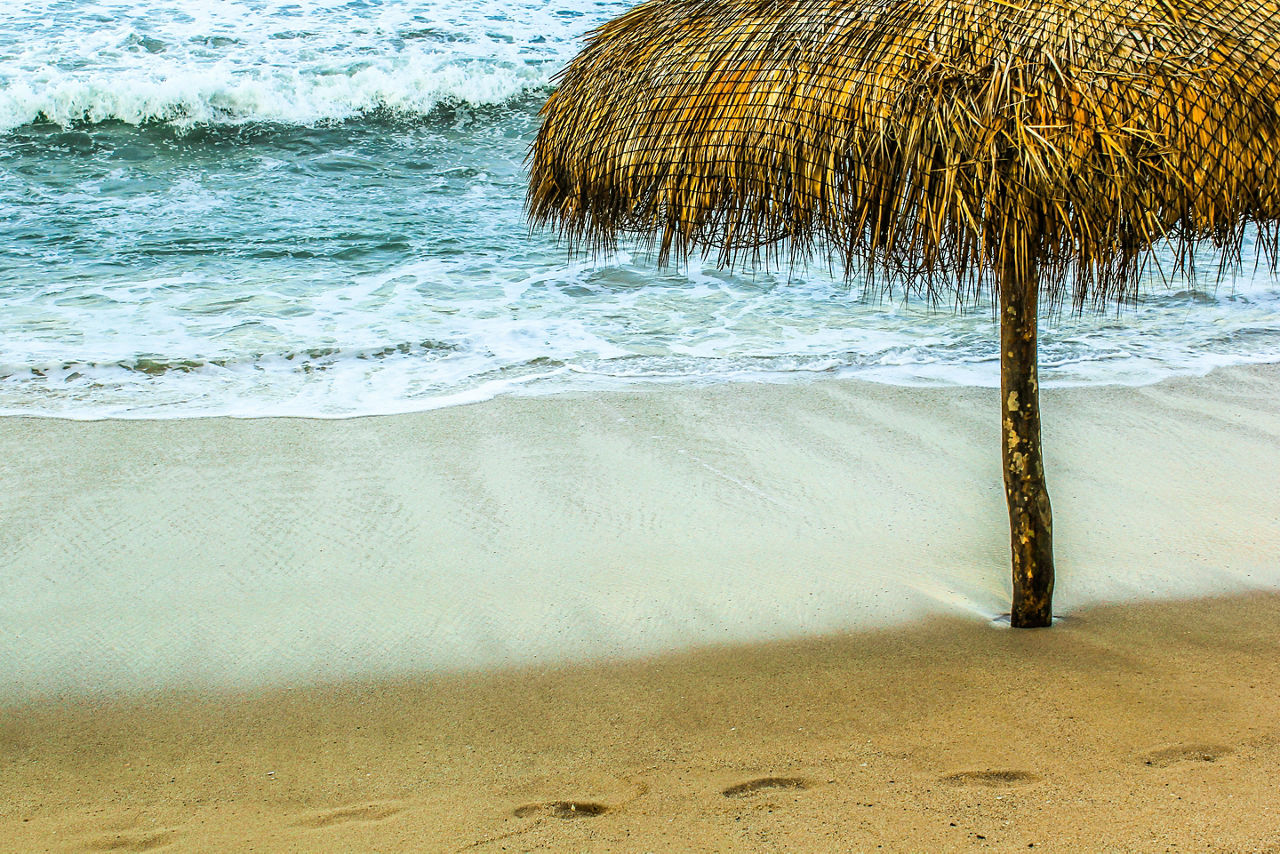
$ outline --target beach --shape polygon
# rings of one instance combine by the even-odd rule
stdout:
[[[996,390],[909,387],[846,380],[667,386],[490,401],[411,415],[348,419],[0,420],[0,556],[7,630],[0,639],[1,838],[15,850],[958,850],[1280,850],[1280,493],[1280,368],[1261,364],[1147,385],[1046,389],[1043,393],[1046,467],[1055,510],[1059,622],[1049,631],[1008,630],[1007,528],[1000,479]]]
[[[1026,80],[1053,66],[1042,93],[1073,91],[1064,122],[1016,124],[1055,101],[998,83],[982,106],[961,82],[951,125],[910,112],[928,99],[826,75],[861,49],[849,15],[750,9],[746,27],[708,28],[705,55],[683,66],[684,36],[627,51],[620,69],[710,85],[712,95],[660,97],[653,142],[626,143],[626,126],[647,127],[644,84],[603,85],[626,96],[616,134],[602,108],[568,109],[572,62],[632,0],[253,0],[122,0],[109,4],[46,0],[0,14],[0,834],[0,854],[48,851],[1212,851],[1280,853],[1280,309],[1268,192],[1187,173],[1174,162],[1248,165],[1255,119],[1271,107],[1184,66],[1178,48],[1139,69],[1173,83],[1168,102],[1111,75],[1071,89],[1092,47],[1026,39],[991,56],[1037,55]],[[1001,416],[1040,396],[1058,583],[1051,629],[1011,629],[1010,534],[1001,463]],[[640,194],[593,207],[624,213],[624,233],[565,214],[595,189],[555,197],[578,167],[544,169],[544,130],[582,144],[590,173],[656,188],[657,240],[647,239]],[[1024,346],[1039,375],[1002,396],[1002,363]],[[1241,139],[1230,157],[1176,123],[1183,113]],[[807,103],[821,104],[798,134],[757,112]],[[903,99],[891,125],[860,131],[856,110]],[[702,146],[717,119],[762,136]],[[1117,190],[1089,201],[1086,184],[1119,168]],[[871,65],[891,76],[900,64],[876,36]],[[959,35],[991,11],[925,28]],[[994,297],[1027,294],[1039,276],[1037,311]],[[1048,7],[1014,30],[1057,26]],[[945,155],[972,124],[978,147]],[[683,150],[696,159],[668,170],[660,158]],[[710,6],[671,19],[692,28]]]

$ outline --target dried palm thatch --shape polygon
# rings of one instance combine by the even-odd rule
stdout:
[[[1276,0],[734,0],[650,0],[594,32],[543,109],[544,123],[533,148],[528,210],[533,221],[554,224],[571,244],[599,250],[630,234],[656,243],[660,262],[704,246],[718,250],[721,265],[829,250],[847,272],[967,300],[989,287],[998,294],[1001,326],[1002,451],[1013,555],[1013,625],[1048,626],[1053,586],[1052,525],[1040,449],[1036,335],[1040,299],[1099,305],[1132,297],[1155,245],[1172,246],[1174,273],[1188,272],[1195,248],[1212,246],[1229,268],[1251,232],[1275,266],[1280,212],[1280,8]]]
[[[1280,206],[1280,6],[1271,0],[809,0],[651,0],[594,32],[543,108],[544,124],[533,149],[528,208],[534,221],[553,223],[572,244],[600,250],[628,233],[656,240],[661,261],[695,247],[716,247],[722,265],[777,250],[804,257],[816,248],[835,251],[850,275],[870,273],[972,296],[999,271],[1002,247],[1016,244],[1036,267],[1043,291],[1056,302],[1070,292],[1075,305],[1131,296],[1153,243],[1170,238],[1185,265],[1193,247],[1206,242],[1235,260],[1248,224],[1259,223],[1270,247]]]

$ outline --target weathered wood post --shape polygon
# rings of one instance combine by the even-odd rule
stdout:
[[[1005,489],[1010,521],[1013,586],[1011,625],[1020,628],[1048,627],[1051,623],[1054,576],[1051,509],[1042,466],[1038,381],[1037,328],[1039,288],[1035,262],[1021,240],[1009,240],[1002,248],[1000,292],[1002,449]]]

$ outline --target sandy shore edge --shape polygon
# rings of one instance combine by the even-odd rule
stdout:
[[[0,567],[6,632],[0,634],[0,697],[271,684],[645,656],[709,645],[811,636],[952,614],[983,623],[1008,608],[1007,523],[1000,484],[997,392],[987,389],[915,389],[826,379],[806,384],[650,388],[616,393],[502,400],[415,415],[332,421],[215,419],[95,423],[0,418]],[[1136,388],[1049,389],[1044,395],[1046,461],[1055,513],[1059,612],[1072,613],[1091,604],[1280,588],[1280,366],[1255,366]]]
[[[650,389],[615,394],[500,401],[419,415],[335,422],[210,420],[88,423],[0,418],[0,571],[6,632],[0,635],[0,850],[551,851],[1005,850],[1280,851],[1280,410],[1280,367],[1259,365],[1141,388],[1053,389],[1044,394],[1046,447],[1057,520],[1062,622],[1047,632],[1017,632],[991,624],[1008,599],[993,391],[970,389],[907,389],[852,382]]]

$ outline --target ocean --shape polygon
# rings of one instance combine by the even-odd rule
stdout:
[[[696,258],[680,268],[656,269],[650,256],[627,247],[603,257],[574,257],[548,233],[531,231],[523,216],[526,155],[554,74],[581,48],[585,34],[629,5],[611,0],[444,0],[427,4],[390,0],[10,0],[0,15],[0,413],[81,419],[260,416],[340,417],[424,410],[506,394],[538,394],[656,382],[792,381],[818,376],[853,376],[892,384],[997,385],[997,333],[990,306],[933,305],[843,278],[820,258],[801,269],[720,271]],[[1247,253],[1244,271],[1219,281],[1210,262],[1202,282],[1166,284],[1153,274],[1138,305],[1045,318],[1041,353],[1045,384],[1144,383],[1243,362],[1280,361],[1280,287]]]

